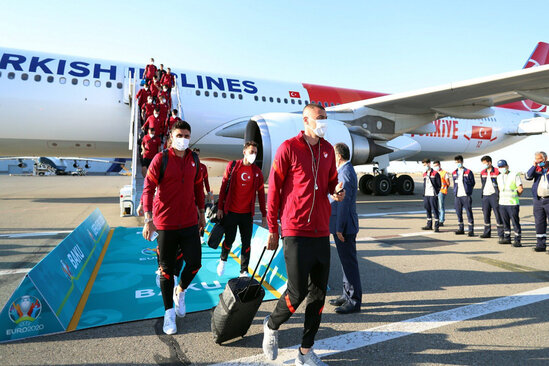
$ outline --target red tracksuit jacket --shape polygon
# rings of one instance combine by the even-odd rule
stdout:
[[[162,161],[162,152],[156,154],[149,167],[145,180],[143,194],[143,206],[145,212],[153,211],[153,222],[158,230],[173,230],[191,227],[198,224],[198,216],[197,207],[204,210],[204,194],[202,178],[200,171],[198,174],[191,150],[187,149],[184,158],[176,156],[173,149],[169,149],[168,161],[162,181],[158,184],[159,173]]]
[[[228,162],[223,178],[220,190],[218,202],[218,210],[220,210],[227,214],[231,205],[231,200],[235,190],[239,188],[234,182],[236,181],[235,177],[231,176],[231,183],[229,187],[229,192],[225,193],[231,168],[232,162]],[[252,163],[252,170],[254,177],[254,193],[252,201],[250,203],[250,211],[253,217],[255,210],[256,191],[259,201],[260,210],[264,218],[266,215],[265,197],[264,184],[264,178],[262,173],[258,166]],[[242,160],[237,160],[234,167],[234,172],[237,172],[243,164]]]
[[[278,232],[278,217],[280,216],[283,237],[290,236],[319,237],[329,236],[329,224],[331,209],[328,195],[333,194],[338,183],[338,175],[335,163],[335,155],[332,145],[321,137],[319,141],[320,147],[320,158],[319,155],[319,144],[309,147],[301,130],[299,135],[283,142],[277,150],[269,178],[267,219],[270,232]],[[317,180],[318,189],[315,193],[313,166],[313,161],[311,149],[316,160],[320,159]]]
[[[150,90],[140,89],[136,95],[136,98],[138,102],[138,105],[140,108],[147,102],[148,96],[151,96]]]
[[[146,79],[153,79],[157,71],[156,65],[150,64],[146,66],[144,73]]]
[[[162,77],[160,81],[161,86],[162,85],[166,85],[170,88],[172,88],[173,87],[175,82],[174,75],[175,74],[169,74],[165,73]]]

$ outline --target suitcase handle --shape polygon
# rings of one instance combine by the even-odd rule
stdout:
[[[243,296],[245,299],[250,287],[250,286],[258,269],[264,254],[267,248],[265,245],[261,254],[257,264],[255,268],[249,281]],[[257,296],[257,294],[265,278],[276,253],[276,249],[275,251],[274,249],[273,254],[259,283],[259,286],[254,296]]]

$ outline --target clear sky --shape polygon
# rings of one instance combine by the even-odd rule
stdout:
[[[48,0],[50,1],[2,1],[2,20],[0,24],[0,46],[134,62],[146,64],[152,55],[158,63],[170,66],[280,80],[313,83],[393,93],[520,69],[539,40],[549,42],[549,0],[513,1],[471,0],[457,1],[290,1],[286,0],[192,1]]]

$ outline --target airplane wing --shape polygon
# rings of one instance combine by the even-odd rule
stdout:
[[[411,131],[433,120],[446,116],[451,116],[459,118],[485,118],[494,114],[491,107],[525,99],[529,99],[541,104],[549,104],[549,65],[543,65],[538,67],[534,67],[506,73],[464,81],[408,92],[394,94],[343,104],[328,108],[327,111],[334,114],[337,118],[359,126],[363,124],[369,115],[384,118],[394,122],[394,128],[386,131],[387,138]]]

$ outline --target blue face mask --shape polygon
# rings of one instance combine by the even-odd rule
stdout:
[[[462,168],[463,166],[463,164],[461,163],[457,163],[457,168]]]
[[[489,168],[489,165],[488,164],[484,164],[484,168],[487,169]]]

